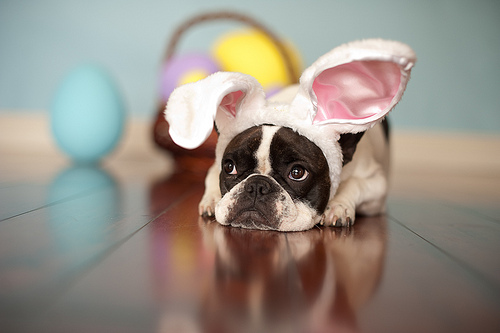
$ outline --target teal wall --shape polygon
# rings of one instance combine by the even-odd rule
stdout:
[[[150,118],[156,110],[158,69],[169,35],[178,24],[194,14],[221,9],[239,11],[257,18],[297,46],[307,65],[336,45],[355,39],[378,37],[402,41],[414,47],[419,59],[403,101],[391,115],[396,127],[429,130],[460,130],[476,132],[500,132],[500,0],[337,0],[254,0],[250,1],[206,0],[59,0],[0,0],[0,109],[15,111],[48,109],[52,95],[63,76],[74,66],[90,60],[100,63],[108,68],[120,84],[130,113]],[[207,50],[217,36],[236,26],[224,23],[205,25],[189,32],[182,41],[181,50]]]

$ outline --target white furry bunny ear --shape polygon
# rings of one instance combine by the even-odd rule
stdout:
[[[199,147],[208,137],[212,131],[215,118],[224,126],[226,118],[235,118],[240,109],[265,105],[264,93],[261,86],[256,79],[251,76],[239,73],[223,72],[218,72],[202,80],[192,83],[186,84],[175,89],[170,96],[165,112],[165,116],[170,126],[169,133],[173,141],[178,145],[187,149],[193,149]]]
[[[335,124],[337,133],[358,132],[365,131],[386,115],[400,100],[405,89],[410,76],[410,72],[416,61],[415,52],[408,46],[399,42],[376,39],[353,42],[337,47],[317,60],[314,64],[305,70],[301,77],[299,92],[291,104],[291,109],[296,115],[303,114],[306,109],[306,121],[316,125]]]

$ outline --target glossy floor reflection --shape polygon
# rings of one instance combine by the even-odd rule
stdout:
[[[203,173],[177,173],[152,182],[136,177],[117,177],[104,168],[70,167],[55,171],[51,177],[12,182],[5,176],[0,176],[0,332],[496,332],[500,331],[500,261],[497,256],[500,251],[500,210],[477,211],[473,208],[420,200],[390,199],[387,216],[360,217],[352,228],[315,228],[307,232],[287,233],[247,230],[222,226],[212,220],[205,220],[197,216],[197,205],[203,192]]]
[[[214,255],[205,298],[200,318],[203,327],[212,332],[324,332],[357,331],[357,310],[366,303],[376,288],[381,276],[385,245],[385,217],[369,219],[360,219],[358,226],[350,229],[316,228],[307,232],[285,233],[246,230],[221,226],[213,222],[200,221],[204,244]]]

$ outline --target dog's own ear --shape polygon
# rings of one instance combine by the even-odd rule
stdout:
[[[384,117],[400,100],[408,82],[411,69],[416,61],[415,52],[408,46],[398,42],[375,39],[354,42],[337,47],[320,58],[301,75],[299,92],[291,104],[292,111],[297,115],[305,111],[308,115],[303,116],[314,125],[335,125],[335,131],[340,134],[345,133],[357,133],[367,130]]]
[[[262,87],[254,77],[245,74],[228,72],[218,72],[202,80],[192,83],[186,84],[175,89],[170,96],[165,111],[165,117],[170,126],[169,133],[173,141],[182,148],[193,149],[199,147],[208,137],[212,131],[215,118],[219,128],[225,126],[243,109],[251,109],[260,107],[265,104],[265,97]]]

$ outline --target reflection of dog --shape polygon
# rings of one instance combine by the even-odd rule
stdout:
[[[377,125],[400,99],[406,87],[410,72],[416,60],[413,51],[402,43],[379,40],[366,40],[341,46],[320,58],[302,74],[300,84],[286,89],[269,100],[265,100],[262,88],[254,78],[240,73],[217,73],[203,80],[177,88],[168,101],[166,117],[170,125],[170,135],[177,144],[186,148],[196,148],[210,135],[214,120],[220,134],[216,150],[216,162],[207,175],[205,194],[200,204],[200,214],[214,215],[219,223],[247,228],[268,229],[287,231],[308,229],[317,223],[339,226],[353,224],[356,211],[371,215],[384,211],[387,188],[388,146],[382,125]]]
[[[200,322],[205,331],[224,332],[317,332],[356,331],[356,310],[367,301],[377,286],[382,271],[385,248],[385,217],[360,218],[356,229],[317,229],[296,233],[284,233],[230,228],[214,223],[200,222],[206,247],[212,247],[215,252],[215,264],[213,278],[207,289]]]

